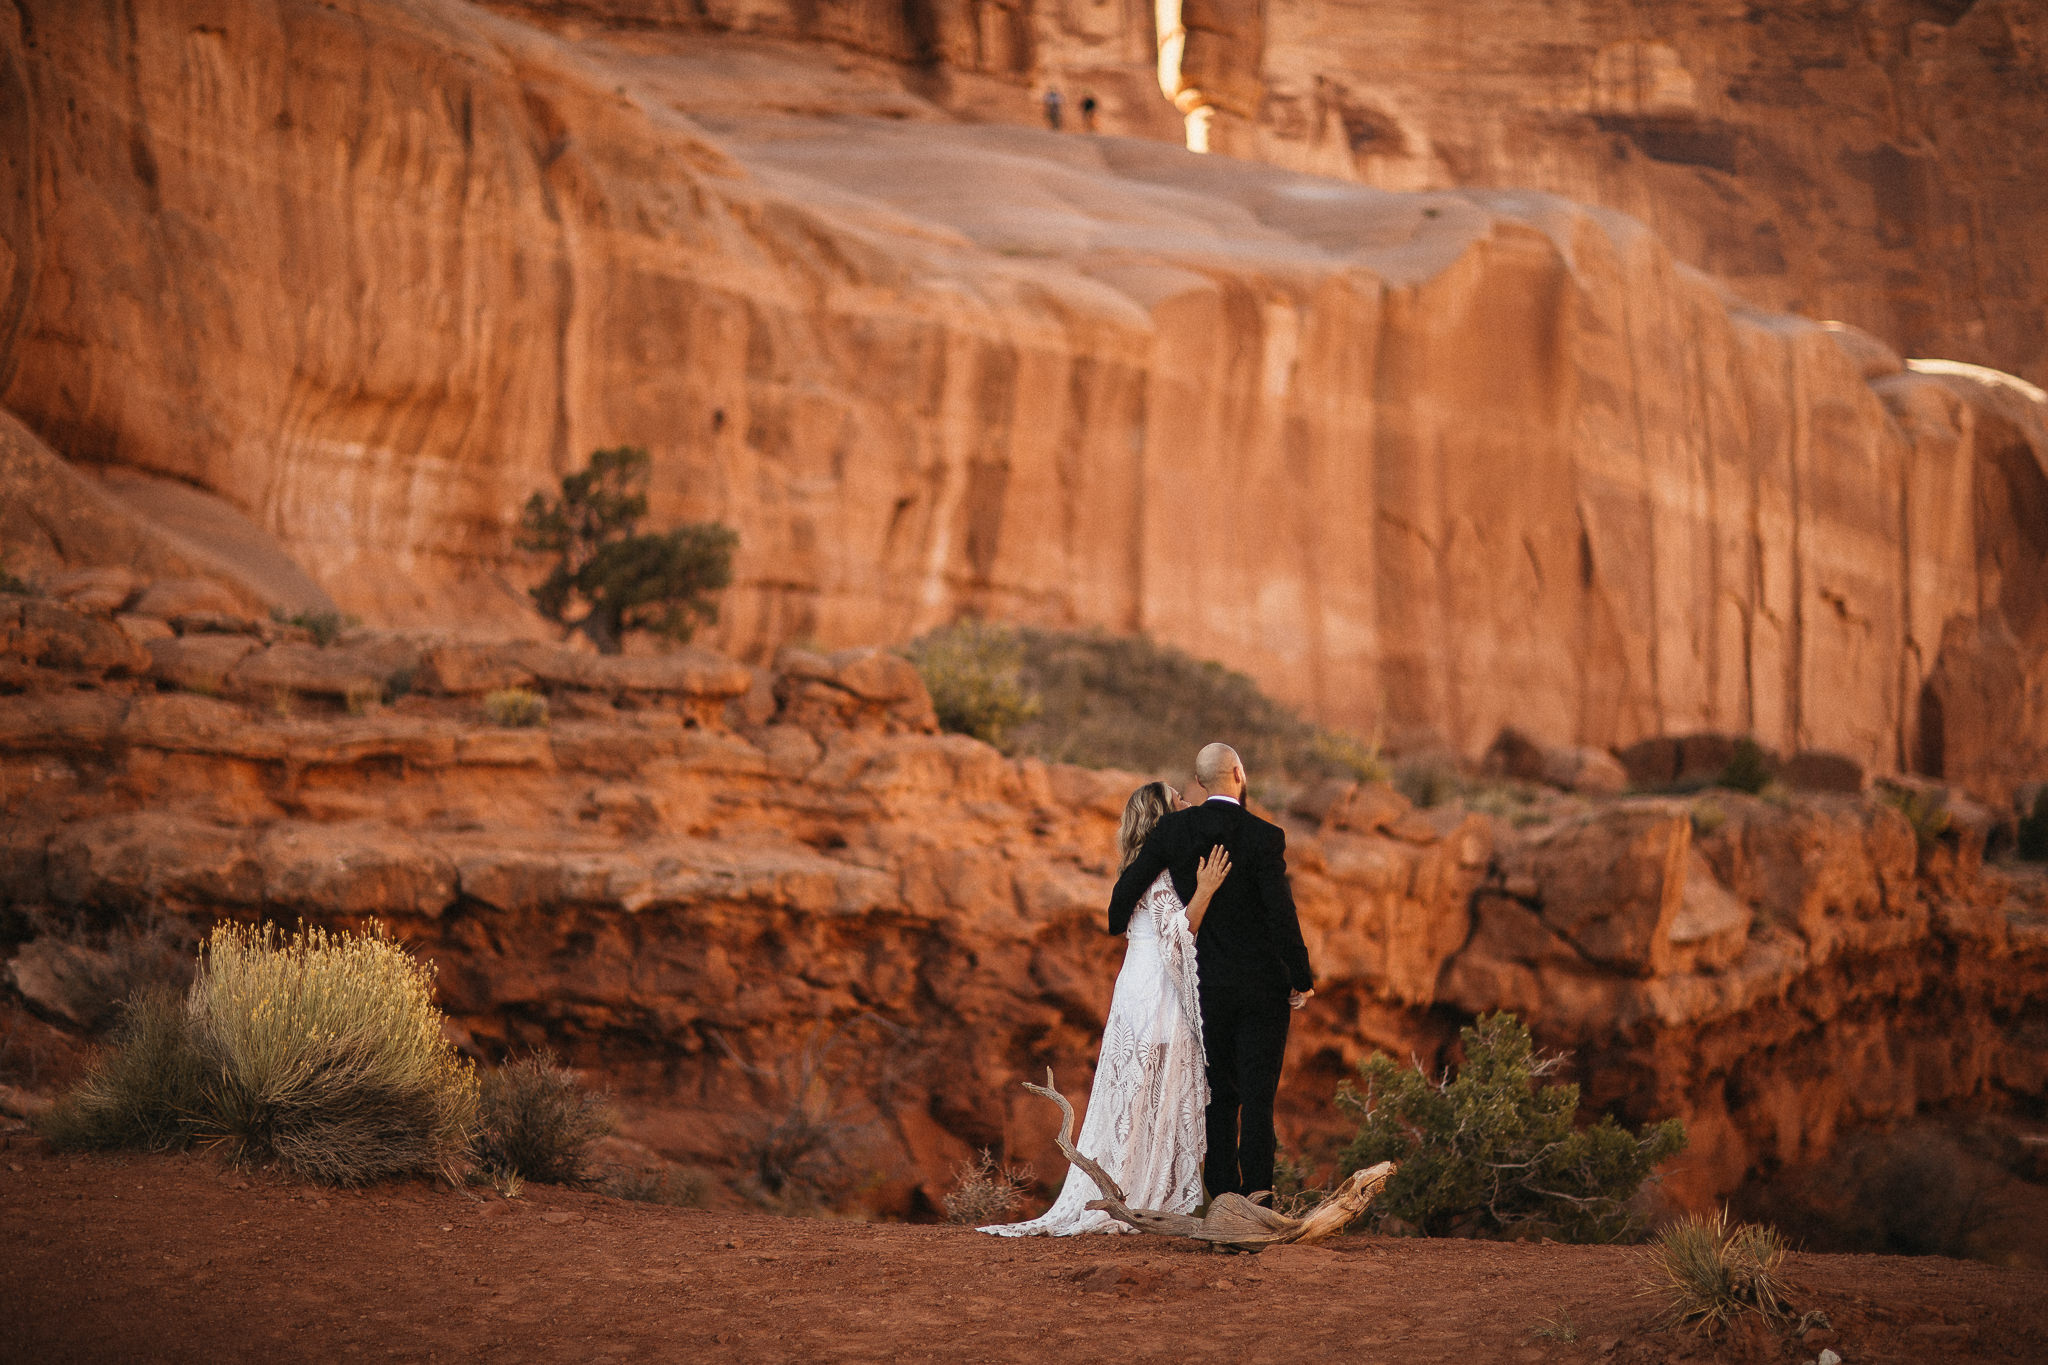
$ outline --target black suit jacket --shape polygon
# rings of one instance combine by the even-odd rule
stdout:
[[[1233,802],[1213,800],[1161,817],[1135,860],[1120,874],[1111,897],[1107,922],[1111,934],[1124,934],[1140,897],[1164,869],[1184,903],[1194,898],[1199,861],[1217,844],[1223,845],[1231,858],[1231,871],[1214,896],[1196,935],[1198,968],[1203,982],[1245,989],[1310,990],[1313,978],[1286,872],[1284,831]]]

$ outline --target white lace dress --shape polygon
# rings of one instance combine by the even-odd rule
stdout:
[[[1201,1204],[1205,1139],[1204,1112],[1208,1102],[1194,944],[1184,906],[1164,872],[1139,901],[1127,932],[1127,954],[1117,979],[1094,1080],[1077,1145],[1122,1186],[1130,1207],[1192,1213]],[[1068,1235],[1133,1231],[1103,1212],[1085,1209],[1086,1202],[1101,1197],[1093,1179],[1071,1165],[1058,1199],[1043,1216],[1026,1222],[985,1227],[981,1231],[1003,1236]]]

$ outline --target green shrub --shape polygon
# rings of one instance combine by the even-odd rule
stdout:
[[[905,652],[925,682],[941,727],[949,732],[966,734],[1001,748],[1015,726],[1036,716],[1042,707],[1039,697],[1026,691],[1018,676],[1024,650],[1017,633],[1000,626],[967,621],[919,638]]]
[[[126,1002],[108,1045],[92,1063],[81,1080],[41,1119],[43,1133],[59,1150],[176,1149],[189,1143],[197,1130],[202,1112],[206,1075],[195,1037],[190,1004],[184,992],[161,986],[139,991]]]
[[[1746,1223],[1730,1227],[1725,1209],[1710,1217],[1688,1216],[1659,1233],[1648,1250],[1649,1261],[1640,1292],[1661,1301],[1668,1326],[1690,1324],[1709,1333],[1744,1312],[1755,1312],[1772,1321],[1790,1318],[1783,1268],[1785,1246],[1774,1230]]]
[[[1574,1128],[1579,1089],[1573,1084],[1537,1084],[1561,1059],[1536,1056],[1527,1029],[1511,1014],[1496,1013],[1461,1031],[1466,1060],[1454,1079],[1432,1079],[1418,1067],[1403,1067],[1381,1052],[1359,1063],[1360,1083],[1340,1086],[1336,1104],[1360,1124],[1338,1167],[1350,1171],[1390,1159],[1401,1164],[1372,1208],[1376,1216],[1397,1220],[1425,1235],[1502,1236],[1541,1232],[1569,1241],[1613,1241],[1634,1230],[1627,1202],[1657,1165],[1684,1149],[1683,1124],[1672,1119],[1635,1135],[1606,1117],[1594,1126]]]
[[[272,926],[221,925],[210,936],[183,1006],[171,1007],[163,996],[139,1001],[109,1053],[61,1104],[51,1122],[52,1141],[75,1146],[176,1146],[195,1138],[221,1144],[238,1160],[275,1161],[294,1176],[334,1183],[357,1184],[389,1175],[438,1170],[451,1175],[468,1150],[476,1119],[477,1087],[473,1070],[441,1037],[442,1016],[432,1003],[433,971],[373,927],[368,933],[331,935],[314,928],[283,939]]]
[[[2035,861],[2048,861],[2048,784],[2044,784],[2036,796],[2030,813],[2020,818],[2017,828],[2016,852],[2020,858]]]
[[[1923,852],[1933,847],[1948,830],[1952,820],[1945,793],[1939,790],[1899,786],[1885,786],[1881,793],[1882,799],[1903,814],[1915,834],[1917,845]]]
[[[652,461],[644,448],[622,446],[594,451],[585,469],[562,477],[559,496],[532,493],[521,514],[519,548],[555,557],[548,577],[528,594],[544,616],[586,636],[603,653],[618,653],[625,631],[639,629],[679,641],[688,641],[697,625],[716,622],[718,607],[710,594],[729,586],[737,532],[717,522],[687,524],[666,533],[640,534],[635,531],[648,506],[645,490]]]
[[[545,1183],[574,1184],[587,1180],[586,1162],[589,1145],[612,1130],[603,1095],[586,1092],[550,1052],[541,1052],[487,1071],[481,1077],[477,1158],[487,1170]]]
[[[991,1150],[983,1148],[975,1161],[955,1166],[955,1186],[941,1199],[949,1222],[968,1226],[983,1226],[1010,1220],[1020,1210],[1025,1192],[1037,1177],[1029,1165],[1005,1165],[998,1163]]]
[[[950,727],[969,733],[996,733],[1005,752],[1091,767],[1148,772],[1186,772],[1201,745],[1220,738],[1236,746],[1264,800],[1272,785],[1302,785],[1333,777],[1372,781],[1388,774],[1375,748],[1348,734],[1315,726],[1265,695],[1246,675],[1141,637],[964,623],[922,636],[905,652],[917,663],[945,723],[948,709],[956,716]],[[976,727],[980,716],[992,717],[996,724]]]
[[[493,691],[484,696],[483,707],[486,716],[492,723],[509,728],[527,728],[545,726],[549,720],[548,704],[544,697],[525,688],[513,687]]]
[[[318,646],[324,648],[333,645],[342,634],[360,624],[359,618],[330,610],[311,610],[288,613],[281,607],[273,607],[270,617],[278,623],[306,630]]]
[[[1753,795],[1761,794],[1774,779],[1770,755],[1752,738],[1746,736],[1738,740],[1729,762],[1715,778],[1712,785]]]

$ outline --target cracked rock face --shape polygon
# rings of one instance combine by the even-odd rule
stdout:
[[[885,1209],[904,1213],[941,1197],[957,1163],[985,1145],[1061,1170],[1041,1110],[1016,1084],[1053,1066],[1068,1093],[1085,1093],[1121,950],[1102,930],[1119,812],[1141,776],[1014,760],[968,738],[931,734],[928,697],[880,652],[788,653],[767,677],[706,653],[621,688],[598,671],[553,670],[548,727],[492,726],[469,682],[494,647],[359,715],[311,669],[289,708],[175,691],[176,675],[128,678],[43,648],[100,616],[48,603],[44,635],[0,637],[16,670],[0,708],[0,1004],[76,1032],[98,1025],[178,938],[226,916],[351,926],[376,918],[434,962],[455,1035],[485,1058],[550,1046],[620,1094],[630,1135],[675,1159],[718,1164],[792,1102],[789,1085],[823,1064]],[[1547,1046],[1568,1048],[1590,1104],[1638,1119],[1685,1116],[1695,1139],[1670,1188],[1698,1205],[1728,1195],[1755,1170],[1822,1158],[1837,1131],[1951,1104],[1980,1110],[2036,1101],[2048,1084],[2048,1039],[2012,1023],[2048,1009],[2048,880],[1983,867],[1981,836],[1963,825],[1922,848],[1902,813],[1876,796],[1621,798],[1557,793],[1503,821],[1453,802],[1422,810],[1382,782],[1307,789],[1280,813],[1319,995],[1296,1020],[1281,1110],[1290,1144],[1335,1136],[1334,1085],[1371,1049],[1444,1065],[1456,1021],[1495,1008],[1518,1012]],[[446,643],[359,631],[331,651],[369,670],[408,668]]]
[[[1536,192],[1476,189],[1400,194],[1148,142],[955,121],[930,102],[861,105],[842,71],[801,100],[776,80],[812,60],[652,25],[618,32],[465,3],[153,4],[129,27],[93,7],[27,3],[0,26],[20,192],[1,215],[0,401],[64,456],[168,476],[222,495],[283,544],[339,606],[374,625],[533,633],[511,534],[522,499],[612,440],[653,449],[655,519],[723,518],[743,536],[713,645],[755,661],[798,639],[824,650],[901,639],[967,612],[1134,630],[1231,662],[1327,722],[1481,752],[1507,724],[1558,753],[1695,730],[1753,734],[1776,753],[1833,752],[1875,774],[1915,765],[1995,798],[2048,767],[2048,545],[2041,402],[1991,376],[1900,367],[1866,336],[1740,307],[1637,222]],[[1191,6],[1190,42],[1283,54],[1305,39],[1283,6],[1262,36]],[[1656,91],[1716,88],[1675,39],[1677,67],[1646,57]],[[1108,34],[1070,39],[1104,70],[1150,51]],[[847,41],[894,58],[892,22],[877,9]],[[1028,81],[1024,49],[980,75]],[[224,680],[295,681],[245,660]],[[22,542],[62,560],[47,532],[25,523]],[[935,56],[957,58],[943,5]]]

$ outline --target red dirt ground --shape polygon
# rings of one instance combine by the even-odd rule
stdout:
[[[321,1360],[548,1361],[614,1358],[729,1361],[896,1360],[1553,1362],[1808,1361],[1830,1345],[1851,1365],[1888,1361],[2048,1361],[2048,1275],[1938,1259],[1800,1256],[1792,1261],[1798,1308],[1824,1311],[1834,1328],[1799,1340],[1761,1329],[1711,1340],[1652,1328],[1653,1307],[1633,1294],[1641,1250],[1350,1237],[1329,1248],[1279,1248],[1240,1257],[1139,1236],[1008,1242],[949,1227],[801,1220],[661,1207],[537,1185],[513,1202],[418,1181],[336,1192],[222,1170],[206,1157],[66,1157],[20,1132],[0,1138],[0,1355],[8,1362]],[[1544,1319],[1570,1322],[1576,1341],[1537,1338]]]

